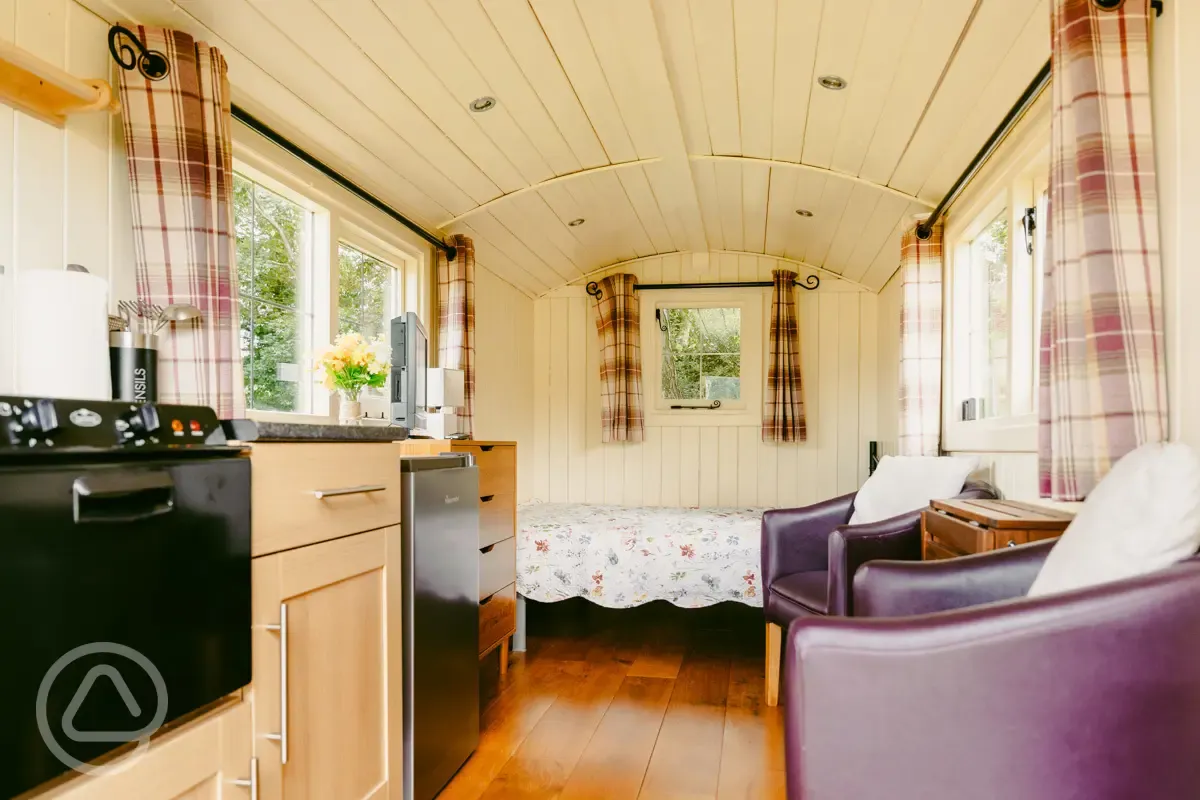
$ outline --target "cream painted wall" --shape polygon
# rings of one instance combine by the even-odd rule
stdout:
[[[567,287],[536,300],[534,307],[534,497],[550,501],[675,506],[799,506],[855,490],[866,477],[868,442],[877,436],[877,296],[823,275],[823,284],[816,292],[798,291],[802,357],[809,439],[803,444],[762,444],[758,424],[724,422],[712,412],[697,412],[648,424],[644,443],[600,443],[600,388],[594,302],[580,286]],[[769,279],[771,268],[789,266],[767,257],[712,253],[708,270],[693,269],[691,255],[654,257],[623,267],[645,283]],[[763,305],[769,306],[770,289],[760,289]]]
[[[533,397],[534,301],[484,267],[477,265],[475,290],[476,344],[476,388],[474,437],[483,440],[515,440],[518,444],[518,500],[525,500],[532,496],[534,457],[534,402]]]
[[[78,263],[110,281],[110,297],[133,295],[132,243],[126,171],[119,119],[103,113],[71,116],[65,129],[58,129],[0,104],[0,295],[0,393],[14,389],[14,339],[11,306],[15,274],[34,269],[63,270],[68,263]],[[71,0],[9,0],[0,3],[0,36],[74,74],[85,77],[108,76],[112,62],[107,50],[107,23]]]

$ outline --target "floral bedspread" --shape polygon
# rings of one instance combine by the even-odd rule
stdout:
[[[684,608],[703,607],[730,600],[760,608],[763,594],[759,583],[761,518],[765,508],[678,508],[628,507],[582,504],[536,503],[520,507],[517,543],[517,591],[534,601],[551,602],[581,596],[606,607],[627,608],[662,599]]]

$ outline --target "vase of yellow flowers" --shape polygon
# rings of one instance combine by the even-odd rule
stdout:
[[[332,348],[327,349],[318,360],[324,386],[331,391],[335,390],[340,394],[339,423],[344,424],[358,424],[362,417],[360,397],[362,390],[369,387],[380,388],[385,385],[388,368],[386,345],[381,339],[374,342],[367,341],[360,333],[351,332],[338,337]]]

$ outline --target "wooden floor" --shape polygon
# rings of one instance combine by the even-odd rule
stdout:
[[[548,605],[529,604],[529,653],[514,657],[508,676],[500,680],[494,660],[482,664],[483,727],[479,749],[440,796],[443,800],[486,798],[546,798],[612,800],[640,798],[784,798],[783,739],[780,708],[766,708],[763,697],[764,628],[761,611],[734,604],[688,611],[657,603],[635,609],[607,610],[581,600]]]

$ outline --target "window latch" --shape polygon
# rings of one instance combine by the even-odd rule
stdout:
[[[721,407],[721,400],[714,400],[708,405],[674,405],[670,406],[670,410],[715,410]]]
[[[1034,251],[1034,235],[1037,228],[1037,212],[1036,207],[1026,207],[1022,220],[1022,225],[1025,235],[1027,255],[1033,255]]]
[[[668,332],[668,326],[666,322],[663,318],[662,311],[661,309],[655,309],[655,320],[661,332]]]

